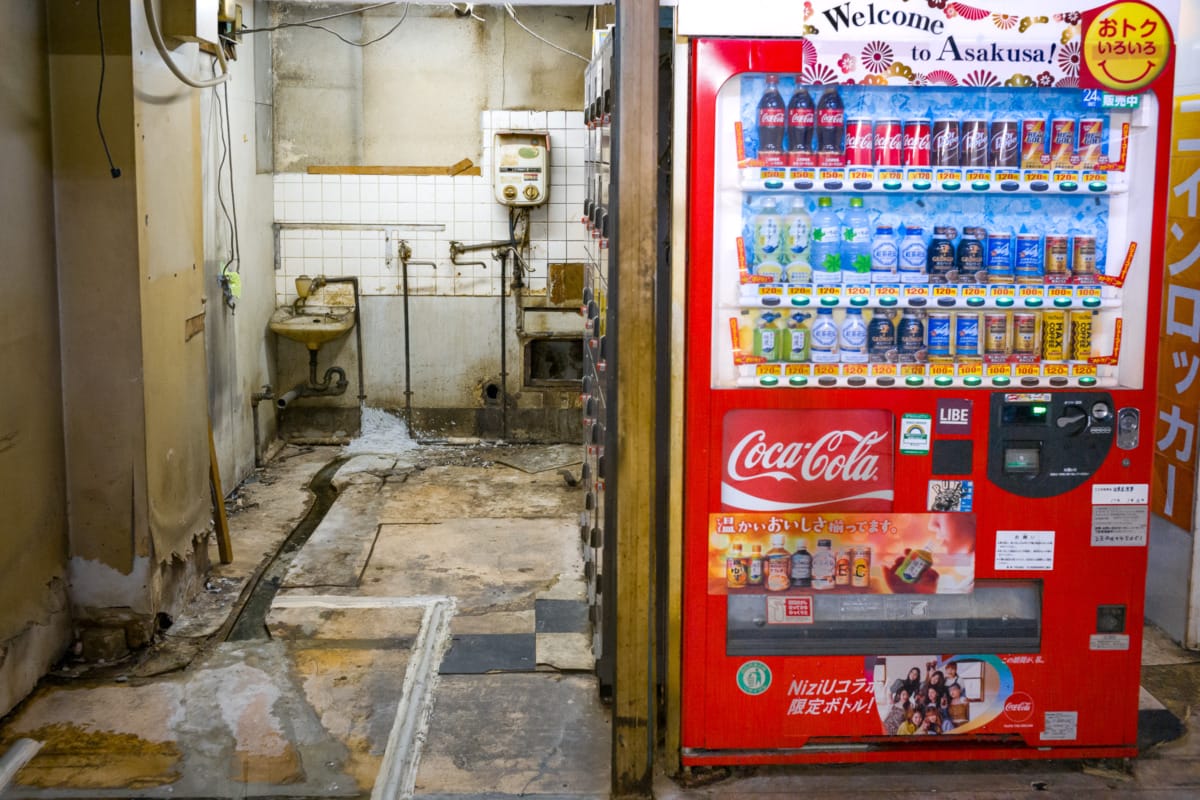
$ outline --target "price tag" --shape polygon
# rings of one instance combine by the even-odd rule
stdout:
[[[897,286],[886,285],[884,286],[878,286],[874,287],[874,293],[877,298],[889,297],[890,298],[899,299],[900,291]]]
[[[939,376],[953,376],[955,372],[953,363],[933,363],[929,365],[929,374],[934,377]]]
[[[957,287],[946,285],[937,285],[933,287],[933,294],[935,298],[943,298],[947,297],[957,299],[959,291]]]
[[[1095,377],[1097,373],[1097,368],[1095,365],[1087,364],[1075,364],[1071,366],[1071,375],[1077,377]]]
[[[870,374],[874,376],[895,376],[897,372],[897,365],[888,363],[877,363],[870,365]]]
[[[784,288],[780,286],[771,285],[773,286],[763,286],[759,287],[759,292],[760,296],[772,296],[781,297],[784,293]]]
[[[900,169],[883,168],[878,169],[878,177],[880,181],[899,181],[903,179],[903,174]]]
[[[966,179],[968,182],[977,181],[989,182],[992,176],[989,171],[985,170],[970,169],[966,171]]]
[[[1070,287],[1056,286],[1047,287],[1046,293],[1049,298],[1060,298],[1065,297],[1069,298],[1073,296],[1074,292]]]
[[[1011,365],[1003,363],[998,364],[989,364],[986,368],[986,374],[988,377],[1011,376],[1012,370]]]
[[[838,181],[844,179],[844,170],[840,168],[830,168],[826,167],[818,170],[818,179],[823,182],[830,181]]]
[[[1040,286],[1021,286],[1018,290],[1019,297],[1023,299],[1031,297],[1042,297],[1044,294],[1044,289]]]
[[[1015,374],[1019,377],[1035,377],[1040,376],[1041,372],[1039,365],[1035,364],[1018,364],[1015,368]]]
[[[789,377],[798,375],[803,376],[809,376],[812,372],[812,365],[808,363],[794,363],[784,365],[784,375]]]
[[[811,297],[813,292],[813,287],[808,285],[799,285],[797,286],[791,286],[787,287],[787,294],[789,298],[793,296],[807,296]]]
[[[839,364],[814,364],[814,374],[817,376],[835,376],[839,375]]]
[[[794,181],[801,180],[814,181],[816,176],[816,170],[811,167],[793,167],[789,173],[789,178]]]
[[[1056,184],[1067,183],[1078,183],[1080,178],[1078,172],[1063,170],[1056,170],[1053,175],[1053,180]]]
[[[982,362],[975,361],[969,362],[960,362],[957,366],[957,374],[960,376],[981,376],[983,372],[983,367]]]
[[[1020,180],[1020,173],[1016,171],[1002,170],[997,170],[995,173],[995,180],[1002,182],[1007,181],[1016,182]]]
[[[1006,297],[1011,298],[1015,296],[1015,288],[1010,285],[998,285],[989,287],[989,293],[994,298]]]
[[[901,364],[900,369],[901,375],[906,377],[911,376],[919,376],[924,377],[926,374],[926,365],[920,364]]]
[[[960,181],[962,177],[962,173],[961,170],[953,169],[948,169],[938,168],[936,172],[936,180],[939,182],[956,181]]]
[[[961,287],[961,295],[966,298],[975,297],[985,297],[987,292],[987,288],[982,286],[973,285]]]
[[[780,376],[782,373],[782,367],[778,364],[759,364],[756,368],[756,376]]]
[[[1025,183],[1028,184],[1036,182],[1048,183],[1050,179],[1050,175],[1049,171],[1032,169],[1024,171],[1023,178]]]
[[[763,180],[767,180],[771,179],[782,180],[786,177],[786,169],[782,168],[763,168],[760,173],[760,178]]]
[[[842,374],[845,376],[866,376],[868,373],[868,364],[844,364],[842,367]]]
[[[921,285],[917,286],[906,286],[904,289],[904,295],[906,299],[921,298],[927,299],[929,295],[929,290],[927,286]]]
[[[933,179],[933,173],[932,169],[926,168],[909,168],[906,172],[906,176],[909,181],[920,182],[931,182]]]
[[[846,286],[845,287],[845,293],[850,297],[870,297],[871,293],[871,287],[868,285],[859,285],[851,284]]]
[[[874,179],[874,173],[871,169],[851,168],[849,171],[849,179],[852,181],[870,181]]]
[[[1051,377],[1067,376],[1069,373],[1069,369],[1068,365],[1061,363],[1046,363],[1042,365],[1042,374]]]
[[[819,297],[840,297],[842,292],[842,287],[839,285],[825,285],[817,287],[817,293]]]
[[[1097,298],[1101,297],[1101,291],[1100,287],[1080,287],[1075,289],[1075,296],[1081,299],[1086,298]]]

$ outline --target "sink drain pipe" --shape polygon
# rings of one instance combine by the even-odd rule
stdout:
[[[402,239],[398,244],[398,252],[402,270],[403,324],[404,372],[405,420],[408,429],[408,435],[412,437],[412,402],[411,379],[410,321],[409,310],[409,276],[408,269],[409,265],[430,266],[436,270],[437,266],[436,261],[429,261],[411,260],[412,251],[407,241]]]
[[[325,284],[348,283],[352,285],[354,301],[355,333],[356,337],[357,357],[358,400],[361,407],[366,399],[364,377],[364,359],[361,317],[360,311],[361,305],[358,277],[325,277]],[[329,379],[329,374],[327,370],[326,377],[326,383]],[[315,370],[312,377],[315,378]],[[342,376],[344,381],[344,370]]]
[[[334,366],[326,369],[322,381],[318,384],[317,377],[317,361],[318,349],[309,349],[309,378],[307,383],[300,383],[276,400],[277,409],[283,410],[292,402],[302,397],[319,396],[337,396],[343,394],[348,386],[348,382],[344,369]],[[332,379],[335,374],[338,378],[337,384],[333,384]]]

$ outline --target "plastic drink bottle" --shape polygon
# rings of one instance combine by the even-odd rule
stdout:
[[[784,141],[786,128],[786,107],[778,88],[778,76],[771,74],[766,76],[766,87],[757,107],[757,125],[759,141],[758,148],[758,157],[764,166],[783,166],[785,161]]]
[[[768,311],[760,315],[758,324],[754,330],[754,354],[762,357],[771,362],[780,360],[781,330],[775,325],[775,321],[781,316],[778,312]]]
[[[812,586],[812,577],[813,557],[807,549],[807,540],[801,539],[798,548],[792,555],[790,577],[793,587],[808,588]]]
[[[832,208],[832,198],[825,196],[818,198],[818,209],[812,220],[810,255],[809,261],[812,266],[814,283],[827,285],[840,283],[842,277],[841,258],[842,222]]]
[[[846,310],[846,315],[839,330],[839,351],[840,360],[844,363],[866,363],[868,359],[867,327],[862,314],[862,308],[852,307]]]
[[[833,317],[831,308],[820,308],[810,330],[810,341],[811,361],[818,363],[834,363],[838,362],[839,346],[839,329]]]
[[[784,252],[784,232],[782,227],[783,217],[779,214],[777,202],[773,197],[763,201],[752,219],[753,237],[753,251],[755,275],[768,275],[774,279],[778,279],[783,269],[781,259]]]
[[[923,229],[919,227],[908,226],[904,238],[900,243],[899,270],[900,279],[902,283],[928,283],[927,266],[927,250],[923,235]]]
[[[768,591],[786,591],[790,586],[791,555],[784,546],[784,534],[772,534],[770,541],[770,546],[765,555],[765,583]]]
[[[787,143],[792,165],[799,166],[804,157],[799,154],[809,154],[813,148],[813,137],[816,118],[814,101],[808,91],[798,84],[787,106]]]
[[[786,261],[789,266],[798,261],[809,262],[809,250],[812,227],[812,221],[807,209],[805,201],[801,198],[793,198],[789,205],[785,214],[782,219],[784,249]]]
[[[785,338],[783,348],[783,359],[790,362],[804,362],[810,359],[810,332],[806,321],[811,318],[811,314],[801,311],[795,311],[790,316],[789,327],[785,333]]]
[[[844,283],[868,283],[871,278],[871,252],[870,221],[861,197],[852,197],[843,221],[841,259],[842,279]]]
[[[878,225],[876,229],[871,248],[871,280],[875,283],[886,283],[898,281],[899,244],[893,229],[890,225]]]

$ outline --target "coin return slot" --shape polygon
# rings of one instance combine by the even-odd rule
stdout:
[[[1040,447],[1035,444],[1019,444],[1006,447],[1004,453],[1004,472],[1008,474],[1023,475],[1036,475],[1040,470]]]

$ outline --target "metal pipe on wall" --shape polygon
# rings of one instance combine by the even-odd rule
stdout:
[[[412,425],[411,358],[410,345],[409,290],[409,278],[408,269],[409,265],[427,265],[436,269],[437,265],[435,261],[423,261],[411,260],[412,251],[406,240],[398,240],[398,255],[402,269],[402,277],[404,358],[405,362],[404,375],[405,419],[410,438],[413,434]]]

